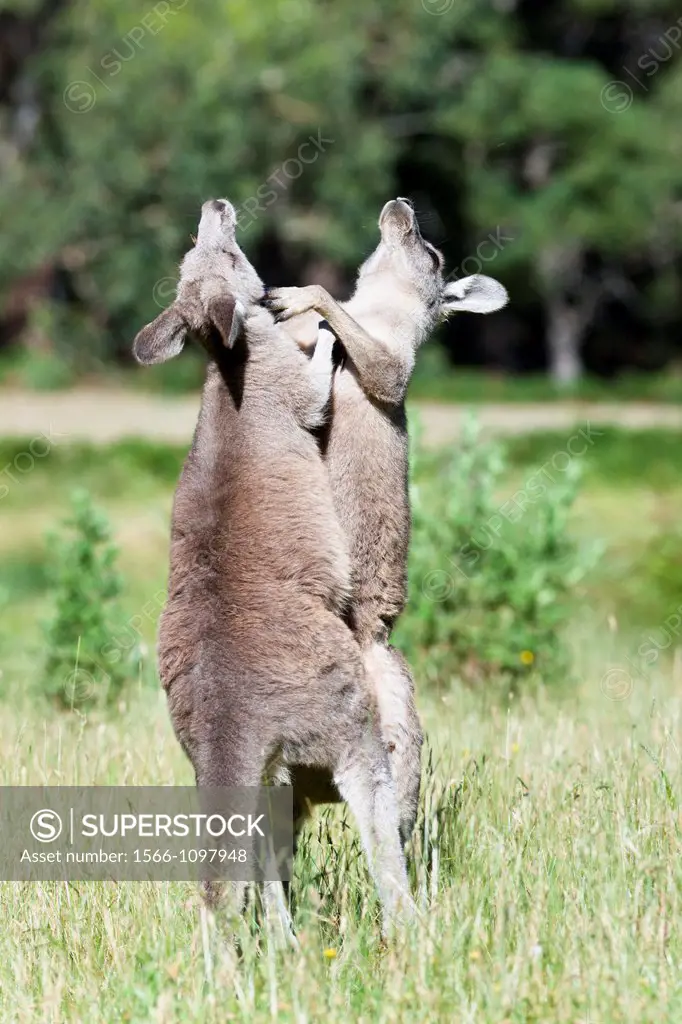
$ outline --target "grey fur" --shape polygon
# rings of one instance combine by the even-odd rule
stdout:
[[[159,362],[178,353],[188,330],[194,331],[210,357],[195,436],[176,492],[172,517],[169,595],[159,631],[159,668],[176,734],[194,766],[198,786],[258,785],[265,774],[277,775],[290,769],[328,775],[348,801],[358,825],[382,900],[387,925],[411,911],[406,869],[399,839],[397,800],[381,735],[375,698],[365,679],[362,652],[343,618],[351,591],[349,555],[334,507],[327,471],[310,428],[322,423],[331,385],[331,344],[322,345],[311,361],[258,303],[264,285],[235,241],[235,210],[226,200],[215,200],[203,205],[196,247],[183,259],[176,302],[137,335],[133,351],[141,362]],[[214,885],[205,890],[209,901],[217,896]]]
[[[349,301],[339,304],[321,287],[271,289],[266,300],[302,346],[310,343],[310,310],[326,319],[345,349],[347,360],[334,376],[332,411],[326,442],[326,456],[337,512],[349,542],[354,587],[348,619],[363,650],[366,670],[378,697],[382,718],[382,729],[400,799],[401,834],[404,840],[411,834],[416,816],[419,788],[422,734],[415,705],[413,681],[406,662],[388,645],[389,634],[406,601],[406,568],[410,528],[405,397],[417,350],[439,320],[455,310],[489,312],[506,304],[507,292],[497,281],[479,275],[446,284],[443,277],[443,256],[421,236],[412,205],[400,197],[385,204],[379,219],[381,242],[360,269],[355,292]]]

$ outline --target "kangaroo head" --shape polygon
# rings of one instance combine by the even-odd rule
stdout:
[[[183,347],[188,333],[192,331],[210,352],[216,330],[224,346],[231,348],[239,334],[247,308],[261,298],[264,292],[263,283],[236,241],[236,213],[231,203],[223,198],[203,203],[195,246],[185,256],[181,264],[176,299],[171,306],[138,333],[133,346],[134,357],[142,364],[161,363],[179,354]]]
[[[358,288],[369,286],[387,291],[398,291],[411,299],[418,300],[427,308],[435,307],[439,302],[443,285],[443,258],[440,252],[422,237],[412,203],[407,199],[400,197],[385,203],[379,218],[380,241],[378,246],[361,267],[358,276]]]
[[[206,201],[202,206],[195,247],[186,254],[181,266],[180,286],[193,280],[203,280],[211,278],[222,279],[240,304],[246,307],[258,301],[264,295],[264,285],[258,274],[236,241],[236,212],[232,204],[225,198]]]
[[[407,309],[408,334],[412,335],[415,344],[419,344],[438,321],[455,311],[486,313],[499,309],[508,301],[507,293],[503,286],[493,279],[482,275],[475,275],[456,281],[446,283],[443,272],[444,262],[442,254],[422,236],[411,201],[401,196],[385,204],[379,218],[381,238],[378,246],[361,267],[358,276],[358,290],[369,286],[397,308]]]

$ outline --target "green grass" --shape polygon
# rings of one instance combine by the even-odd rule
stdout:
[[[177,481],[188,446],[137,440],[125,440],[106,446],[78,443],[53,446],[43,459],[33,459],[33,469],[27,473],[13,471],[14,481],[6,475],[1,478],[9,493],[0,492],[3,509],[37,506],[46,494],[61,501],[63,489],[78,486],[87,487],[104,500],[126,494],[138,500],[148,493],[158,493],[160,486],[172,489]],[[627,430],[609,426],[589,425],[589,443],[577,436],[581,428],[587,431],[587,425],[579,424],[567,431],[537,431],[504,439],[510,465],[521,471],[544,468],[549,473],[560,475],[568,443],[573,438],[570,452],[585,452],[574,457],[580,462],[589,484],[613,487],[644,487],[661,491],[679,486],[682,481],[682,444],[676,432],[664,429]],[[30,462],[21,454],[30,451],[31,439],[0,439],[0,467],[11,467],[18,455],[21,469]],[[433,473],[448,455],[447,451],[425,455],[425,464]]]
[[[624,429],[614,426],[579,423],[565,430],[539,431],[505,437],[504,446],[508,464],[516,471],[520,483],[534,472],[540,473],[539,481],[558,480],[565,471],[568,457],[580,465],[587,488],[633,489],[637,488],[663,492],[679,487],[682,482],[682,440],[677,432],[665,429]],[[423,462],[428,471],[436,473],[449,457],[449,450],[437,450],[423,455]]]
[[[300,952],[276,952],[248,919],[238,925],[239,956],[221,918],[202,934],[199,898],[193,886],[178,884],[0,884],[0,1022],[74,1024],[82,1022],[324,1021],[329,1022],[460,1021],[481,1024],[673,1021],[682,1019],[682,861],[680,853],[682,683],[677,634],[653,663],[643,667],[634,654],[652,635],[661,638],[665,622],[682,602],[679,445],[671,433],[606,431],[585,454],[585,489],[576,506],[571,528],[587,541],[603,541],[605,555],[581,592],[571,632],[578,681],[569,688],[558,679],[531,695],[475,691],[450,678],[417,692],[431,751],[425,801],[411,856],[411,875],[421,919],[391,944],[381,940],[376,898],[352,829],[339,829],[339,810],[321,817],[297,856],[295,890]],[[46,614],[43,533],[66,509],[71,488],[86,485],[112,520],[126,582],[124,611],[138,615],[165,584],[170,503],[184,449],[127,442],[106,448],[60,446],[54,449],[2,499],[0,543],[0,784],[192,784],[191,769],[174,737],[152,664],[156,616],[146,617],[141,631],[150,648],[142,672],[112,712],[58,713],[35,693],[42,653],[40,619]],[[512,466],[499,500],[507,500],[535,469],[566,444],[560,434],[511,439]],[[26,445],[0,442],[2,466]],[[421,471],[437,473],[441,454],[426,460]]]
[[[605,487],[644,487],[659,491],[679,487],[682,480],[682,443],[679,434],[665,429],[625,430],[615,427],[589,425],[589,444],[578,436],[580,424],[575,429],[563,431],[539,432],[506,439],[505,446],[513,465],[523,468],[544,467],[547,473],[558,476],[565,461],[565,453],[585,451],[575,457],[583,469],[587,484]],[[571,438],[576,438],[569,450],[566,444]]]
[[[428,346],[420,351],[410,387],[410,398],[415,399],[462,403],[497,402],[525,403],[554,401],[560,399],[590,402],[655,402],[679,404],[682,400],[682,375],[676,366],[659,372],[624,372],[615,377],[608,379],[587,375],[570,388],[558,388],[545,373],[516,375],[452,366],[448,361],[443,349],[436,346]]]
[[[245,925],[240,926],[241,957],[237,955],[220,922],[202,939],[198,896],[190,884],[0,884],[0,1019],[19,1022],[146,1021],[399,1021],[546,1022],[679,1020],[682,1009],[680,909],[682,869],[679,820],[681,716],[680,685],[664,673],[646,685],[638,681],[628,701],[610,701],[600,688],[600,670],[595,665],[578,692],[561,704],[544,696],[503,709],[455,687],[442,701],[424,700],[422,708],[437,764],[426,788],[433,802],[421,821],[412,873],[422,919],[392,944],[381,942],[377,905],[355,842],[331,827],[337,845],[309,843],[299,855],[295,882],[300,953],[277,953]],[[1,749],[16,752],[3,766],[3,783],[189,783],[188,767],[171,733],[162,698],[142,692],[109,719],[43,718],[28,706],[4,712],[0,724]]]
[[[78,375],[72,363],[62,355],[54,353],[33,353],[23,350],[11,350],[0,355],[0,386],[17,386],[39,391],[63,390],[72,386],[76,380]]]
[[[416,371],[410,386],[410,398],[415,399],[462,403],[499,402],[526,403],[571,400],[586,402],[646,402],[679,404],[682,400],[682,377],[675,374],[625,374],[611,379],[588,376],[569,388],[559,388],[544,374],[510,375],[446,366],[437,373]]]
[[[158,493],[161,486],[171,491],[177,481],[188,447],[128,439],[106,447],[84,443],[66,444],[51,447],[45,457],[34,459],[31,471],[20,473],[14,466],[24,469],[31,461],[21,454],[31,452],[30,439],[12,438],[0,440],[0,466],[9,467],[9,473],[1,478],[8,491],[6,495],[1,491],[4,508],[10,511],[23,507],[39,507],[42,500],[49,495],[61,506],[65,503],[69,488],[86,487],[102,499],[115,499],[123,494],[138,501],[151,492]]]

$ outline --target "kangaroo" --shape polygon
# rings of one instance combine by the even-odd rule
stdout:
[[[290,767],[328,774],[355,817],[384,908],[385,926],[412,912],[406,870],[400,843],[397,800],[371,689],[367,685],[361,650],[342,617],[351,589],[348,549],[333,504],[328,475],[311,429],[322,423],[332,383],[331,338],[309,359],[260,304],[265,286],[235,240],[236,214],[227,199],[204,203],[195,246],[182,261],[176,301],[135,337],[134,354],[141,364],[158,363],[178,354],[191,330],[210,356],[195,435],[176,491],[172,515],[169,590],[159,632],[159,669],[176,735],[193,764],[198,786],[259,785],[266,774],[274,778]],[[217,899],[217,886],[205,891],[209,903]],[[234,896],[243,905],[244,886]]]
[[[399,197],[383,206],[379,220],[380,244],[359,269],[355,292],[349,301],[339,304],[321,286],[269,289],[265,304],[290,326],[292,336],[304,345],[312,309],[323,320],[318,337],[327,345],[329,328],[340,342],[345,355],[333,378],[332,414],[322,440],[337,512],[349,543],[353,578],[353,593],[347,619],[365,655],[365,665],[378,699],[384,737],[399,797],[401,837],[405,843],[414,828],[419,794],[422,733],[414,701],[414,685],[407,663],[387,641],[406,600],[406,568],[410,529],[408,486],[408,445],[405,398],[417,351],[439,320],[458,310],[485,313],[499,309],[509,300],[505,288],[493,279],[478,275],[445,284],[442,254],[422,237],[411,202]]]

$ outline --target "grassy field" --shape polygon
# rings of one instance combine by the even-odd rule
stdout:
[[[551,680],[532,695],[474,691],[452,678],[418,694],[429,743],[424,805],[412,849],[411,872],[422,918],[394,944],[381,941],[377,906],[352,829],[341,828],[340,811],[323,817],[297,857],[296,910],[301,952],[276,952],[245,921],[240,927],[241,955],[223,934],[223,921],[203,930],[194,886],[175,884],[0,884],[0,1021],[12,1022],[326,1021],[575,1022],[676,1021],[682,1019],[682,969],[680,836],[682,668],[673,616],[682,601],[682,546],[678,530],[682,450],[677,437],[660,433],[622,435],[613,430],[585,456],[585,488],[575,508],[572,528],[583,537],[602,541],[605,550],[571,626],[578,681]],[[163,697],[156,688],[151,647],[157,621],[151,612],[140,627],[150,650],[137,684],[109,711],[57,713],[37,695],[42,653],[40,619],[46,615],[44,531],[64,512],[72,486],[86,485],[112,519],[126,580],[125,611],[134,616],[164,587],[171,493],[182,453],[172,448],[127,444],[104,449],[58,447],[21,478],[0,503],[0,743],[2,784],[188,784],[192,773],[172,734]],[[509,493],[566,440],[555,435],[513,440]],[[631,658],[638,645],[655,635],[665,649],[645,674]],[[11,462],[26,446],[14,441],[0,445],[0,464]]]
[[[3,927],[0,939],[0,1012],[3,1021],[351,1021],[643,1021],[679,1020],[682,1012],[679,827],[681,681],[662,674],[651,686],[636,686],[628,701],[609,701],[600,688],[598,669],[592,681],[562,705],[544,698],[506,708],[485,705],[456,688],[438,703],[422,702],[437,767],[428,791],[433,798],[416,842],[420,923],[392,947],[380,942],[377,910],[356,845],[336,833],[336,846],[324,846],[315,869],[302,851],[298,865],[300,954],[272,952],[243,927],[241,959],[217,930],[202,938],[197,894],[189,884],[4,884],[0,887]],[[8,760],[3,782],[188,783],[188,770],[171,734],[162,700],[144,693],[110,721],[38,720],[30,707],[3,711],[0,735]]]
[[[514,375],[452,366],[443,358],[439,349],[425,348],[419,358],[416,371],[410,386],[410,394],[413,399],[426,399],[447,402],[520,402],[549,401],[561,398],[569,398],[578,400],[623,402],[636,401],[680,404],[682,400],[682,378],[676,366],[662,372],[642,373],[625,372],[612,378],[602,378],[588,375],[568,388],[556,386],[545,373]]]

